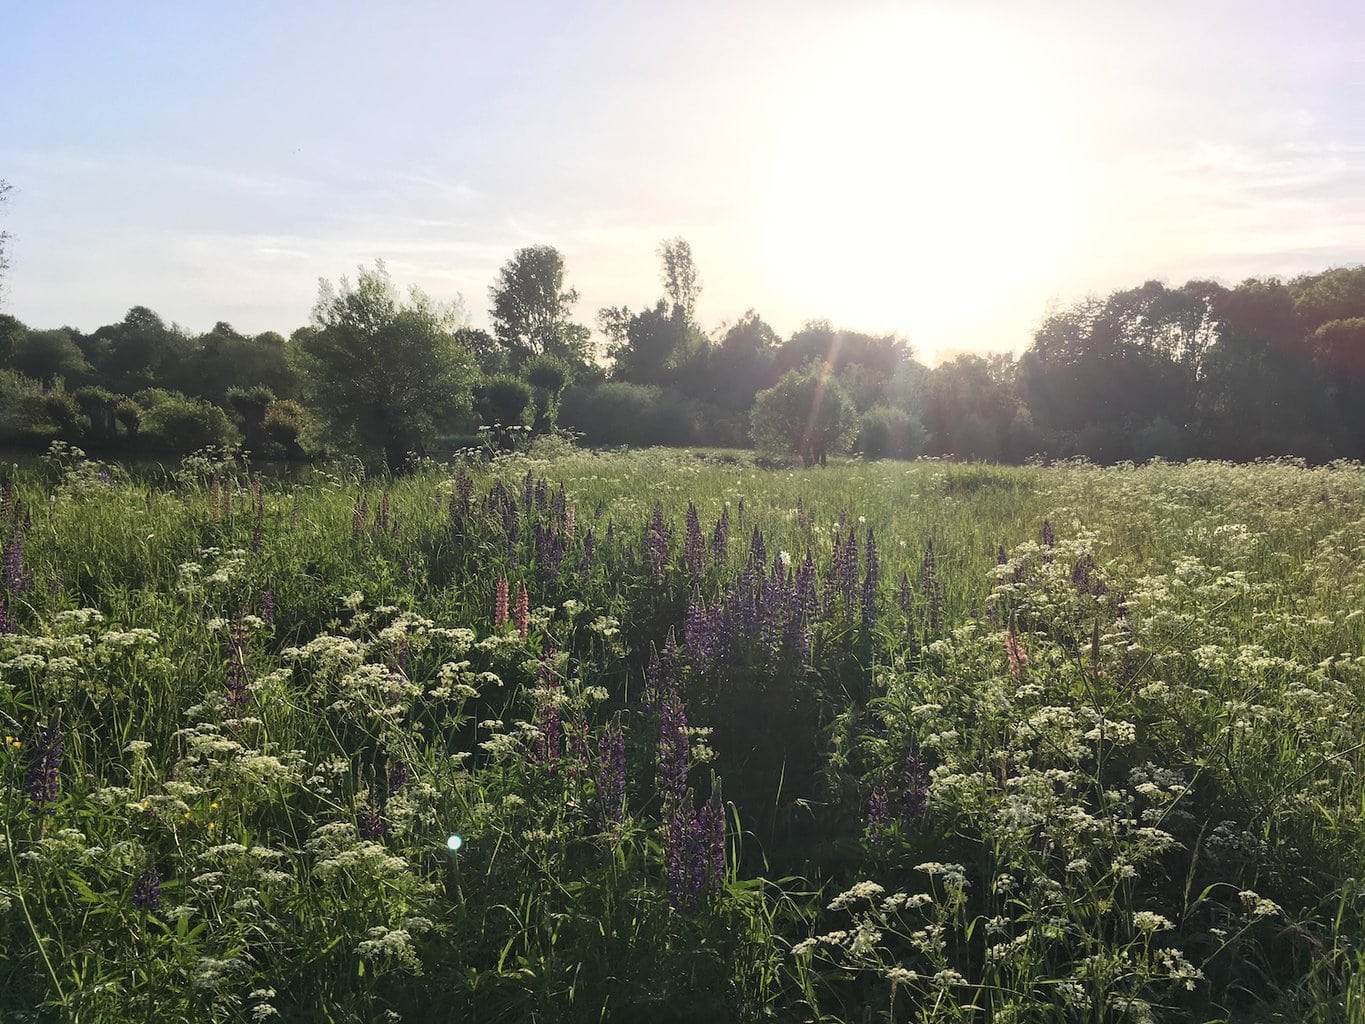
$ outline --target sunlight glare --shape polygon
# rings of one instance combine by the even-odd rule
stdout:
[[[769,188],[767,234],[774,271],[788,279],[807,304],[865,329],[897,329],[961,317],[964,304],[980,304],[1035,277],[1055,262],[1075,219],[1078,203],[1068,152],[1051,105],[1036,77],[1003,39],[980,25],[949,15],[920,12],[877,21],[810,79],[807,91],[793,98],[776,150]]]

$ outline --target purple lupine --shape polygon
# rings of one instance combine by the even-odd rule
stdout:
[[[1008,564],[1009,558],[1004,546],[1000,545],[997,552],[996,559],[997,565],[1004,565]]]
[[[53,814],[60,795],[60,771],[63,759],[64,745],[61,729],[61,715],[60,710],[49,722],[43,737],[36,746],[26,774],[23,787],[31,802],[31,812],[35,814]]]
[[[866,815],[866,835],[868,839],[875,842],[881,840],[888,834],[892,819],[888,795],[883,785],[879,783],[873,787],[867,802]]]
[[[410,771],[406,763],[400,760],[388,763],[386,772],[388,787],[388,795],[393,796],[400,792],[410,779]]]
[[[749,565],[756,565],[761,570],[766,569],[767,563],[766,548],[763,536],[757,525],[753,529],[750,540]]]
[[[865,573],[862,592],[862,621],[864,630],[869,630],[875,625],[877,616],[876,593],[879,580],[879,561],[873,531],[870,526],[867,531],[865,557]]]
[[[468,512],[471,505],[474,486],[474,480],[460,467],[456,477],[456,490],[461,500],[464,512]]]
[[[358,815],[358,829],[361,837],[370,840],[378,840],[383,838],[387,830],[386,824],[381,810],[372,800],[367,802]]]
[[[901,769],[901,817],[906,823],[913,824],[923,818],[927,810],[928,803],[930,776],[917,738],[912,734]]]
[[[260,617],[266,624],[273,627],[276,616],[276,604],[271,590],[267,588],[261,592],[258,605]]]
[[[532,471],[528,469],[522,481],[522,506],[529,512],[533,504],[535,492],[535,480]]]
[[[566,514],[567,506],[567,495],[561,482],[551,499],[550,506],[551,515],[562,523]]]
[[[698,513],[694,502],[689,501],[686,517],[686,530],[683,555],[684,569],[693,580],[699,579],[706,568],[707,553],[705,542],[702,535]]]
[[[17,596],[25,593],[32,589],[34,581],[32,573],[25,565],[24,542],[24,534],[22,526],[16,525],[13,530],[10,541],[6,544],[0,557],[0,582],[4,589]]]
[[[1073,566],[1071,580],[1078,593],[1082,595],[1090,594],[1091,588],[1091,571],[1096,567],[1093,557],[1087,554],[1077,559]]]
[[[666,817],[680,807],[686,797],[689,768],[689,742],[687,732],[688,725],[685,707],[681,698],[674,688],[662,694],[660,705],[660,721],[656,784],[661,795]]]
[[[263,546],[263,528],[259,521],[254,525],[250,545],[250,549],[254,552],[260,552]]]
[[[1044,519],[1041,529],[1040,535],[1042,546],[1049,549],[1055,546],[1055,535],[1053,527],[1049,519]]]
[[[656,501],[651,522],[646,530],[644,540],[644,557],[652,575],[657,579],[662,577],[668,560],[668,541],[667,528],[661,503]]]
[[[537,711],[535,726],[537,734],[532,751],[532,760],[554,772],[563,754],[564,727],[558,701],[560,685],[555,665],[555,653],[552,648],[547,650],[540,667],[540,684],[542,689],[548,691],[548,695]]]
[[[17,633],[17,623],[9,611],[8,607],[3,594],[0,594],[0,636]]]
[[[625,810],[625,752],[624,733],[619,713],[599,736],[597,756],[597,808],[600,826],[605,827],[622,822]]]
[[[593,565],[595,552],[595,544],[594,531],[590,528],[583,539],[583,546],[582,557],[580,565],[582,570],[586,571],[591,569]]]
[[[548,499],[548,484],[546,478],[542,477],[536,482],[535,491],[535,508],[539,511],[543,512],[547,509]]]
[[[689,601],[684,628],[684,641],[689,663],[700,670],[707,671],[713,662],[714,654],[711,647],[710,618],[699,591],[694,590],[693,595]]]
[[[851,612],[859,581],[859,547],[855,530],[850,530],[847,536],[844,555],[841,565],[841,573],[839,584],[846,613]]]
[[[161,902],[161,880],[155,864],[151,863],[135,883],[132,894],[132,900],[133,904],[143,910],[152,911],[159,909]]]
[[[900,582],[897,594],[897,603],[900,608],[907,611],[910,609],[912,602],[912,594],[910,580],[908,572],[903,571],[901,575]]]
[[[353,536],[358,536],[363,530],[368,517],[368,506],[366,501],[362,497],[358,497],[353,507],[352,526],[352,532]]]
[[[538,521],[534,527],[534,541],[538,572],[545,583],[557,581],[565,550],[564,538],[552,527],[543,527]]]
[[[711,545],[711,561],[717,565],[723,565],[727,562],[728,554],[728,544],[730,524],[728,503],[723,509],[713,531]]]

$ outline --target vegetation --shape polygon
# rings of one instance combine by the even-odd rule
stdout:
[[[0,1017],[70,1021],[670,1020],[1348,1021],[1360,1018],[1364,857],[1365,475],[1358,466],[1287,463],[996,468],[938,463],[836,463],[825,470],[761,472],[743,455],[569,455],[422,466],[395,483],[317,472],[312,483],[275,488],[223,453],[197,454],[164,479],[138,479],[58,445],[37,468],[0,479]]]

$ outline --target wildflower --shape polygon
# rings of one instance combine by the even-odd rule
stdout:
[[[55,813],[55,805],[60,795],[60,772],[64,749],[61,727],[61,714],[59,711],[49,722],[43,738],[37,745],[25,777],[24,789],[32,804],[31,813]]]
[[[496,586],[494,625],[496,629],[501,630],[507,624],[509,616],[509,586],[506,577],[500,577]]]
[[[161,880],[155,864],[151,863],[137,881],[133,889],[132,898],[134,905],[142,909],[152,911],[159,909],[161,902]]]
[[[700,526],[698,513],[694,502],[689,501],[686,517],[686,531],[683,556],[684,567],[686,571],[694,580],[700,577],[706,567],[707,553]]]
[[[874,841],[880,840],[887,834],[891,819],[888,796],[884,787],[880,783],[873,788],[867,803],[867,837]]]
[[[28,592],[33,586],[33,575],[24,564],[24,536],[22,527],[16,524],[9,543],[4,546],[0,559],[0,586],[16,596]]]
[[[625,799],[625,750],[623,729],[619,713],[599,736],[598,751],[597,803],[600,824],[604,827],[621,821],[624,815]]]
[[[1015,681],[1019,680],[1022,669],[1028,665],[1028,657],[1021,645],[1013,626],[1011,626],[1008,631],[1005,643],[1009,670]]]
[[[516,602],[515,613],[515,623],[520,636],[524,638],[528,635],[529,623],[529,596],[524,584],[519,586]]]
[[[386,833],[386,823],[382,815],[380,808],[370,801],[360,810],[358,827],[361,838],[369,840],[381,839]]]
[[[862,592],[862,620],[864,630],[871,629],[875,624],[877,615],[876,592],[879,579],[879,561],[873,532],[870,527],[867,532],[865,555],[865,575]]]
[[[902,789],[901,812],[902,819],[908,823],[913,823],[923,818],[927,810],[930,778],[927,766],[924,761],[917,737],[912,734],[901,771],[901,783]]]

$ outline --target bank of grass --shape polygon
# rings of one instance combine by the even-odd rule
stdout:
[[[937,462],[842,463],[823,470],[763,470],[746,453],[652,450],[432,465],[391,483],[320,471],[306,483],[261,482],[232,460],[194,459],[157,481],[62,454],[7,481],[3,515],[7,633],[0,638],[4,859],[0,864],[0,1008],[16,1019],[93,1020],[636,1020],[1168,1020],[1359,1020],[1360,878],[1364,878],[1365,474],[1357,465],[982,466]],[[680,707],[688,721],[685,813],[660,762]],[[707,806],[725,809],[724,870],[707,846]],[[611,739],[623,741],[625,802],[613,812]],[[507,580],[511,622],[496,622],[499,580]],[[529,609],[524,633],[514,620],[521,587]],[[687,539],[690,503],[705,553]]]

